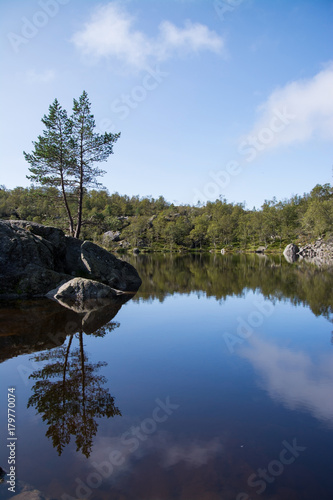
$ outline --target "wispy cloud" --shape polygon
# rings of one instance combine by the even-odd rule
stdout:
[[[26,73],[26,79],[28,83],[33,84],[43,84],[51,82],[55,77],[55,72],[52,70],[47,70],[40,72],[36,72],[33,68],[32,70],[28,70]]]
[[[266,101],[262,103],[258,109],[258,118],[252,128],[247,135],[247,138],[260,136],[260,132],[264,130],[272,120],[277,113],[292,116],[289,125],[274,135],[274,139],[268,143],[264,149],[274,148],[295,143],[301,143],[316,138],[333,140],[333,62],[331,62],[321,71],[311,78],[293,81],[280,88],[273,91]]]
[[[105,57],[114,57],[127,65],[138,69],[145,68],[150,61],[158,62],[169,58],[176,54],[196,53],[206,50],[219,54],[223,51],[224,43],[222,38],[203,24],[186,21],[184,27],[180,28],[168,21],[164,21],[160,24],[158,33],[155,38],[149,37],[144,32],[134,29],[135,18],[117,2],[112,2],[106,5],[98,7],[94,12],[89,22],[86,23],[83,29],[74,34],[71,40],[83,54],[95,60]]]

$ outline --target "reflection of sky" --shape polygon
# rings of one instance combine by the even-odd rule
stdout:
[[[322,354],[316,361],[311,360],[310,355],[300,350],[296,351],[281,347],[272,342],[258,337],[252,336],[239,352],[241,356],[249,360],[261,376],[261,384],[273,399],[284,404],[290,409],[306,409],[319,419],[333,422],[333,353]]]
[[[20,447],[19,462],[21,478],[44,491],[55,491],[54,498],[60,498],[65,489],[73,497],[76,477],[84,479],[93,469],[92,462],[101,463],[114,448],[124,453],[125,461],[103,485],[113,483],[125,488],[133,487],[134,493],[123,498],[135,498],[136,479],[140,474],[148,486],[155,479],[158,483],[152,495],[143,488],[140,499],[173,498],[167,487],[170,473],[175,475],[177,487],[185,487],[193,478],[193,488],[182,497],[202,500],[213,475],[218,477],[211,490],[217,492],[224,481],[228,483],[234,499],[239,491],[240,474],[245,485],[253,466],[263,466],[279,452],[282,439],[294,439],[299,415],[293,409],[305,409],[320,420],[331,420],[333,413],[331,401],[333,369],[330,335],[331,326],[324,317],[315,317],[307,307],[290,305],[289,301],[277,302],[271,315],[231,354],[223,341],[223,332],[236,333],[238,316],[247,319],[261,294],[246,291],[242,297],[229,297],[220,303],[212,297],[179,294],[167,297],[163,303],[157,301],[125,304],[116,318],[121,327],[102,338],[84,335],[85,352],[91,362],[104,361],[108,363],[100,372],[107,377],[109,390],[123,416],[100,420],[91,456],[88,460],[76,452],[72,442],[60,458],[45,435],[47,428],[32,408],[26,409],[32,383],[26,379],[34,368],[29,355],[15,358],[0,365],[1,379],[17,385],[20,422]],[[132,454],[121,441],[122,434],[151,416],[157,398],[164,400],[167,396],[180,407]],[[312,434],[316,440],[310,460],[315,475],[327,476],[326,458],[319,464],[315,449],[330,450],[326,440],[329,429],[325,426],[325,435],[321,433],[321,424],[313,419],[313,426],[309,429],[309,422],[303,414],[306,430],[299,442],[306,445]],[[260,373],[262,385],[270,397],[258,387],[255,371]],[[164,481],[166,487],[164,497],[158,488]],[[29,459],[29,449],[34,449],[34,462]],[[5,459],[4,449],[0,450],[0,460]],[[18,366],[24,366],[26,371],[19,374]],[[256,453],[262,454],[255,463]],[[200,479],[201,489],[195,490]],[[99,500],[112,498],[100,496]]]
[[[155,432],[151,438],[140,442],[138,449],[132,452],[124,443],[121,437],[116,437],[100,436],[96,441],[92,452],[89,461],[91,467],[95,464],[100,464],[109,461],[110,452],[118,451],[123,459],[124,463],[120,467],[115,466],[112,473],[113,477],[120,473],[130,470],[133,466],[133,461],[143,458],[150,454],[157,455],[159,465],[166,469],[174,466],[182,462],[188,466],[197,468],[207,464],[210,460],[215,458],[223,453],[224,449],[221,438],[217,437],[208,440],[183,438],[176,439],[173,435],[160,429]]]

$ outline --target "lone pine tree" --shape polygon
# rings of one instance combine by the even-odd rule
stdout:
[[[95,120],[90,110],[91,106],[87,94],[84,90],[78,101],[74,98],[72,114],[69,118],[66,111],[60,105],[57,99],[49,106],[49,116],[44,115],[42,122],[45,126],[43,133],[37,140],[33,142],[34,148],[32,153],[23,153],[27,162],[31,165],[28,170],[32,173],[27,178],[43,186],[56,187],[61,190],[63,200],[69,223],[69,235],[79,238],[82,225],[82,214],[84,193],[91,187],[97,187],[101,185],[96,179],[106,173],[94,165],[107,159],[113,152],[113,145],[120,136],[120,132],[116,134],[109,133],[99,134],[95,132]],[[77,202],[76,219],[76,224],[68,200],[69,195],[76,195]]]

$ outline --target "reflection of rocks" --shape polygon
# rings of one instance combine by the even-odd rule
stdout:
[[[287,245],[283,253],[284,256],[287,261],[287,262],[291,263],[295,262],[298,258],[298,254],[299,250],[298,246],[292,243],[292,244]]]
[[[55,498],[51,498],[37,489],[33,486],[20,480],[16,482],[16,493],[14,494],[10,492],[6,495],[7,492],[3,492],[1,498],[13,500],[55,500]]]
[[[109,324],[116,315],[123,304],[133,297],[133,294],[114,295],[112,297],[90,301],[86,305],[86,309],[79,311],[66,307],[55,301],[48,299],[44,299],[15,302],[11,301],[0,308],[0,362],[13,357],[34,352],[61,346],[65,341],[67,335],[80,331],[89,334],[101,335],[99,331],[104,327],[103,334],[114,325]]]
[[[0,294],[3,298],[40,297],[75,276],[85,276],[123,291],[137,291],[141,284],[141,279],[133,266],[119,259],[94,243],[78,240],[64,235],[62,230],[27,221],[1,221],[0,223]]]
[[[36,301],[22,301],[19,303],[12,302],[3,305],[0,309],[0,362],[13,357],[62,345],[68,333],[66,330],[73,318],[73,314],[51,300],[43,299]]]
[[[103,308],[95,309],[89,311],[85,313],[81,320],[82,331],[87,334],[92,334],[102,330],[104,325],[108,325],[111,327],[109,324],[118,312],[120,309],[122,304],[112,303],[107,305]],[[119,326],[119,324],[114,324],[114,326]]]
[[[33,489],[35,490],[28,491],[24,491],[19,494],[12,497],[10,497],[14,500],[50,500],[49,497],[45,497],[39,490]]]

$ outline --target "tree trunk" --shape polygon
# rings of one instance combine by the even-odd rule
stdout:
[[[81,229],[82,221],[82,212],[83,192],[83,184],[82,180],[80,180],[79,191],[78,204],[77,223],[75,232],[74,236],[75,238],[79,238]]]
[[[74,232],[74,225],[72,216],[70,210],[67,200],[67,198],[64,186],[63,172],[61,170],[61,186],[62,194],[64,202],[68,217],[69,221],[69,235],[72,236],[73,236]]]
[[[83,173],[84,175],[83,168],[83,140],[81,135],[80,159],[80,173],[79,190],[78,207],[77,220],[77,224],[74,236],[75,238],[79,238],[81,229],[82,221],[82,216],[83,194]]]

